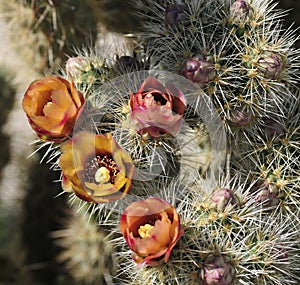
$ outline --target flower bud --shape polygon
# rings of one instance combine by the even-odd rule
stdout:
[[[236,108],[231,110],[230,111],[229,123],[234,126],[238,127],[242,127],[241,128],[249,124],[253,118],[253,115],[249,112],[246,110],[240,108]]]
[[[71,75],[74,78],[76,78],[82,74],[82,73],[86,68],[87,64],[85,60],[81,57],[72,57],[67,60],[66,67],[67,74]]]
[[[223,256],[217,256],[214,255],[210,256],[206,259],[202,269],[201,276],[202,274],[203,284],[206,285],[231,285],[234,277],[234,268],[230,262]]]
[[[278,205],[278,204],[280,200],[278,196],[279,194],[279,189],[277,185],[276,187],[276,184],[265,181],[260,185],[258,189],[260,190],[256,196],[256,197],[255,201],[263,203],[265,206],[269,206],[270,207]]]
[[[264,76],[265,78],[274,80],[278,78],[280,74],[283,69],[284,64],[282,56],[281,57],[278,53],[270,52],[269,53],[259,59],[258,64],[258,68]]]
[[[180,24],[181,24],[187,21],[188,19],[188,17],[186,13],[188,8],[186,4],[175,4],[167,7],[165,11],[165,23],[166,27],[174,28],[178,28]]]
[[[123,74],[136,71],[139,70],[140,66],[140,65],[139,61],[135,58],[131,56],[120,56],[122,57],[117,56],[115,65],[114,66],[114,70],[119,74]]]
[[[229,205],[233,205],[236,204],[236,199],[232,190],[226,188],[222,188],[215,191],[212,196],[212,207],[218,209],[216,210],[220,212],[225,210],[224,209]]]
[[[248,15],[249,15],[250,9],[251,8],[249,3],[247,1],[241,0],[236,0],[230,7],[230,14],[232,18],[233,18],[235,22],[238,21],[245,21]]]
[[[213,59],[202,54],[197,54],[189,59],[185,60],[181,68],[180,73],[181,74],[187,78],[194,82],[201,83],[205,84],[211,82],[216,76],[215,63],[214,65]]]
[[[264,134],[267,139],[271,139],[275,137],[277,137],[283,135],[285,131],[284,129],[284,125],[281,123],[272,118],[265,118],[264,121]]]

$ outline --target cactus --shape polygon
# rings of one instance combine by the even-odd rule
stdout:
[[[99,247],[109,249],[108,260],[113,247],[119,271],[108,282],[119,284],[203,284],[251,284],[294,284],[299,281],[299,115],[299,50],[294,47],[297,37],[293,28],[283,29],[284,11],[278,10],[272,1],[255,0],[197,1],[141,1],[135,2],[135,9],[126,6],[141,23],[135,34],[130,36],[134,45],[127,51],[117,51],[117,55],[100,45],[90,49],[77,49],[60,72],[66,87],[47,86],[47,80],[26,92],[26,108],[32,99],[32,112],[26,113],[43,146],[51,146],[45,156],[55,170],[61,171],[62,188],[70,197],[69,203],[84,208],[91,218],[89,225],[81,212],[73,214],[66,230],[56,232],[57,243],[65,249],[58,259],[65,263],[74,280],[87,283],[104,282],[103,275],[99,270]],[[61,131],[60,141],[39,135],[51,133],[41,118],[50,113],[61,128],[54,127],[56,133]],[[95,228],[96,219],[111,232],[112,240],[103,241],[103,237]],[[91,253],[91,261],[78,253],[78,244],[84,244],[86,250]],[[88,1],[96,8],[106,6],[107,2]],[[61,108],[75,104],[75,108]],[[78,233],[71,236],[69,230]]]
[[[15,45],[15,48],[29,64],[34,66],[37,71],[50,69],[57,70],[60,64],[66,60],[66,53],[70,54],[73,50],[74,46],[80,47],[91,42],[95,42],[97,32],[95,16],[90,6],[80,1],[64,1],[64,4],[57,1],[47,1],[43,0],[37,1],[28,0],[14,1],[2,3],[0,8],[4,16],[10,27],[12,41]]]
[[[109,243],[109,237],[105,230],[99,227],[95,221],[88,214],[84,208],[75,211],[75,209],[70,209],[71,213],[64,223],[63,229],[54,231],[52,234],[56,244],[63,249],[57,257],[59,263],[63,263],[67,270],[74,280],[76,282],[86,284],[93,284],[97,281],[97,284],[111,284],[112,277],[114,273],[115,262],[113,256],[112,258],[113,249]]]
[[[11,76],[4,73],[4,68],[2,67],[0,73],[1,71],[0,78],[0,83],[2,87],[0,93],[1,108],[0,117],[0,135],[2,143],[1,153],[0,158],[1,156],[0,165],[0,179],[1,181],[1,176],[2,168],[6,165],[9,160],[10,153],[9,148],[9,143],[10,139],[8,135],[4,133],[3,128],[7,120],[8,115],[12,108],[14,103],[15,89],[15,88],[11,82]]]

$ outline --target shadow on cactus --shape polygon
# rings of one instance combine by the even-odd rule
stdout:
[[[4,72],[4,68],[1,66],[0,75],[0,82],[1,86],[0,97],[0,134],[1,145],[0,162],[0,182],[1,180],[1,173],[3,168],[8,162],[10,158],[10,139],[8,135],[3,132],[3,128],[8,118],[9,114],[13,107],[15,100],[15,88],[12,82],[12,76]]]
[[[2,4],[3,14],[10,27],[11,31],[10,36],[15,47],[25,60],[29,62],[35,66],[37,70],[58,69],[59,65],[66,59],[66,54],[72,53],[74,46],[78,47],[95,42],[97,34],[97,24],[95,16],[92,9],[86,2],[80,1],[52,1],[40,0],[36,1],[28,0],[10,1]]]

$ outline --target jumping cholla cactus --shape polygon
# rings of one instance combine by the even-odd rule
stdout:
[[[116,284],[183,284],[222,285],[293,284],[299,281],[299,88],[299,51],[293,47],[297,38],[292,30],[283,31],[281,13],[271,1],[254,0],[198,1],[173,1],[169,0],[152,2],[140,0],[136,8],[142,22],[141,32],[136,34],[136,40],[144,49],[134,49],[132,53],[104,58],[100,52],[84,51],[69,59],[61,76],[48,76],[32,83],[24,94],[23,108],[31,126],[43,143],[49,146],[50,159],[61,173],[62,190],[70,194],[71,202],[79,201],[79,205],[88,206],[91,216],[97,215],[100,225],[106,225],[117,236],[112,240],[120,269],[113,279]],[[71,261],[81,256],[69,248],[62,257]]]
[[[75,209],[71,209],[72,215],[65,221],[65,225],[64,229],[55,231],[52,234],[56,244],[63,249],[58,258],[59,262],[65,263],[65,266],[75,281],[85,284],[106,284],[110,284],[114,271],[115,263],[112,256],[113,250],[109,242],[109,235],[102,229],[91,218],[83,208],[75,212]]]
[[[97,34],[97,23],[91,6],[81,1],[72,1],[68,0],[63,2],[57,1],[37,0],[14,0],[12,1],[3,1],[0,6],[0,10],[9,26],[10,33],[9,34],[15,44],[14,48],[19,52],[26,61],[38,71],[49,69],[53,70],[58,68],[66,59],[66,54],[70,54],[75,47],[94,42]]]

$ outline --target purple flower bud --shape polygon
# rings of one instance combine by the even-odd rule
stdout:
[[[165,11],[165,23],[166,27],[174,28],[178,28],[180,24],[181,24],[187,21],[188,19],[188,17],[186,13],[188,9],[187,5],[185,4],[175,4],[167,7]]]
[[[236,199],[232,190],[226,188],[222,188],[215,191],[212,196],[212,207],[218,209],[216,210],[220,212],[223,211],[228,205],[232,205],[236,204]]]
[[[205,84],[211,82],[216,76],[215,64],[211,58],[207,57],[202,54],[198,54],[189,59],[185,60],[181,68],[180,73],[182,75],[194,82],[201,83]]]
[[[207,258],[203,266],[202,273],[203,285],[231,285],[234,277],[234,268],[230,262],[223,256],[218,256],[212,255]]]
[[[259,191],[255,198],[256,202],[260,202],[269,207],[278,205],[278,204],[280,200],[278,196],[279,194],[279,190],[277,186],[273,183],[270,183],[266,181],[259,186],[258,187]]]
[[[115,65],[114,66],[114,70],[118,73],[123,74],[139,70],[140,66],[140,64],[136,58],[129,56],[120,56],[122,57],[117,56]]]
[[[280,74],[283,69],[284,64],[282,56],[276,53],[271,52],[260,58],[258,62],[258,69],[261,71],[265,78],[270,79],[278,79],[278,78]]]
[[[253,118],[253,115],[249,112],[240,108],[238,108],[230,110],[230,116],[229,121],[231,125],[239,127],[243,127],[249,124]]]
[[[243,0],[237,0],[231,5],[230,10],[230,14],[234,21],[239,20],[237,21],[242,21],[246,19],[249,14],[251,8],[248,2]]]

